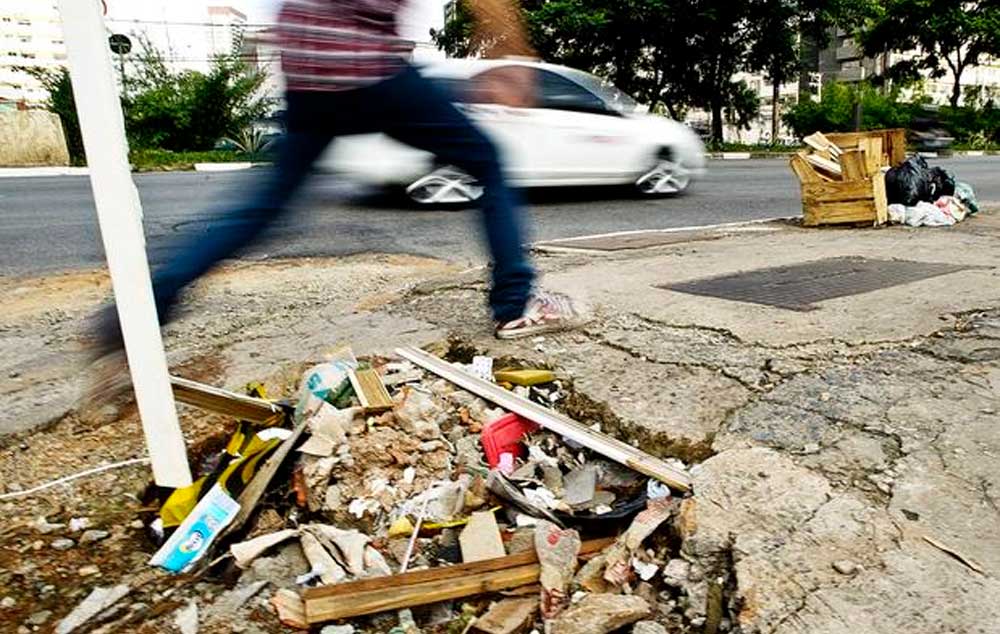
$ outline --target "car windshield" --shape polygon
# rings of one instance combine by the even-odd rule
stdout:
[[[613,84],[588,73],[574,69],[567,68],[557,71],[561,74],[595,94],[611,109],[623,114],[635,113],[639,108],[639,104],[630,96],[617,88]]]

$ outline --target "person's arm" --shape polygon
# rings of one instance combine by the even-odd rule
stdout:
[[[535,58],[535,52],[528,40],[525,26],[518,7],[512,0],[465,0],[476,22],[476,39],[484,47],[483,56],[487,58],[498,58],[508,56]]]
[[[510,0],[465,0],[475,20],[475,40],[482,48],[483,57],[488,58],[514,57],[536,59],[536,53],[528,40],[527,33],[519,8]],[[488,85],[479,86],[479,90],[489,101],[515,107],[532,107],[536,102],[536,74],[532,67],[512,65],[488,73],[489,80]]]

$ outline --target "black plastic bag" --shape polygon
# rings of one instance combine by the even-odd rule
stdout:
[[[896,167],[891,168],[886,174],[886,189],[888,204],[901,204],[905,206],[913,206],[921,201],[934,202],[931,179],[931,172],[925,159],[919,155],[915,155]]]
[[[955,193],[955,178],[950,172],[940,167],[935,167],[930,170],[930,177],[932,190],[931,192],[932,198],[929,202],[933,202],[938,198],[942,196],[953,196]]]

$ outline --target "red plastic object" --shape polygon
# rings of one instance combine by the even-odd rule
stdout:
[[[481,443],[488,462],[491,468],[497,468],[502,453],[511,453],[515,456],[523,455],[525,448],[520,441],[527,434],[539,430],[538,424],[512,413],[504,416],[483,427],[481,434]]]

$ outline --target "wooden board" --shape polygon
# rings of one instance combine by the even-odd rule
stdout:
[[[691,479],[688,473],[619,440],[597,431],[551,409],[544,407],[492,383],[483,380],[459,369],[448,363],[417,348],[408,347],[395,350],[400,356],[509,411],[515,413],[573,441],[645,475],[656,479],[681,492],[688,492],[691,487]]]
[[[906,129],[887,129],[873,131],[859,132],[833,133],[827,134],[826,138],[842,149],[857,148],[862,139],[873,138],[881,138],[882,146],[882,154],[883,158],[880,167],[900,165],[906,158]]]
[[[271,424],[279,422],[290,408],[286,405],[244,395],[176,376],[171,376],[170,380],[176,400],[212,412],[251,422]]]
[[[844,151],[840,159],[840,164],[843,174],[843,181],[857,181],[867,179],[869,175],[866,164],[866,158],[864,152],[859,149],[850,149]]]
[[[885,176],[880,170],[871,177],[872,183],[873,197],[876,213],[876,225],[888,224],[888,206],[885,180]]]
[[[802,188],[803,210],[803,226],[813,226],[835,224],[862,223],[875,224],[878,217],[874,198],[873,179],[865,180],[828,183],[803,183]]]
[[[536,552],[531,551],[506,557],[447,567],[412,572],[339,584],[306,590],[303,595],[307,623],[311,624],[391,610],[429,604],[528,585],[537,582],[540,572]],[[581,547],[581,555],[600,551],[612,544],[613,538],[585,542]]]
[[[809,183],[820,182],[825,179],[820,176],[807,160],[805,152],[800,152],[792,157],[790,161],[791,168],[798,178],[800,183]]]
[[[810,154],[806,156],[806,160],[815,168],[832,176],[837,179],[842,179],[843,173],[841,166],[835,162],[824,158],[815,154]]]
[[[348,377],[361,405],[366,411],[375,412],[385,411],[393,407],[393,402],[383,383],[380,375],[374,369],[363,369],[359,370],[350,370]]]
[[[882,166],[889,164],[888,159],[883,152],[883,139],[877,136],[863,138],[859,142],[858,149],[863,150],[865,154],[866,171],[868,175],[872,175],[879,171]]]

